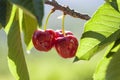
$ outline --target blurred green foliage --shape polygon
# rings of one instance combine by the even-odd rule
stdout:
[[[26,53],[25,52],[26,61],[28,68],[30,76],[30,79],[33,80],[94,80],[92,79],[93,73],[97,64],[102,56],[102,54],[100,54],[104,51],[100,52],[90,60],[88,61],[81,61],[83,60],[73,63],[72,64],[73,59],[64,59],[59,56],[55,50],[56,49],[53,49],[49,52],[45,53],[46,52],[39,52],[34,49],[33,48],[30,54]],[[0,56],[3,56],[1,57],[0,58],[1,60],[2,58],[0,65],[1,65],[0,68],[0,80],[14,80],[14,77],[10,74],[7,64],[7,60],[6,58],[7,56],[8,55],[2,52],[1,54],[0,52]]]

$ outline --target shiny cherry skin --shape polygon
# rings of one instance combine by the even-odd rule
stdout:
[[[75,37],[72,35],[67,35],[65,36],[56,38],[56,40],[55,47],[59,55],[64,58],[70,58],[74,57],[78,47],[78,42],[76,38],[77,37]]]
[[[62,30],[56,30],[55,33],[55,38],[59,37],[63,37],[64,36],[62,32]],[[74,34],[70,31],[65,31],[65,35],[72,35]]]
[[[45,30],[36,30],[33,35],[32,37],[32,41],[35,48],[40,51],[45,51],[46,52],[50,50],[52,50],[50,49],[54,46],[55,36],[55,32],[53,30],[49,29]]]

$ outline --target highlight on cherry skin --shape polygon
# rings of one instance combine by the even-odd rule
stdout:
[[[51,50],[54,45],[55,37],[55,32],[51,29],[47,29],[45,30],[36,30],[33,35],[32,37],[32,41],[35,48],[40,51],[45,51],[46,52],[50,50]]]
[[[62,37],[64,37],[62,30],[56,30],[55,33],[55,38]],[[72,35],[74,34],[70,31],[65,31],[65,35]]]

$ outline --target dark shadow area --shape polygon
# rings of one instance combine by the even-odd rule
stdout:
[[[81,39],[84,38],[94,38],[100,41],[103,41],[106,37],[103,35],[99,33],[92,31],[88,31],[84,33],[83,34]]]
[[[3,27],[4,26],[6,25],[6,16],[7,8],[7,4],[6,0],[0,0],[0,21]]]
[[[120,29],[117,30],[107,38],[103,41],[102,42],[100,45],[105,45],[103,44],[111,43],[111,42],[119,40],[120,38]],[[118,42],[119,42],[120,41],[118,41]]]
[[[117,1],[118,0],[112,0],[110,3],[112,7],[118,11],[119,12]]]
[[[119,39],[117,40],[116,40],[114,45],[113,46],[110,51],[114,49],[115,48],[120,45],[120,39]],[[107,58],[111,57],[114,53],[117,53],[114,51],[110,52],[106,55]]]
[[[112,55],[116,53],[114,52],[108,52],[110,53],[105,56],[108,58],[110,58],[112,56],[114,56]]]

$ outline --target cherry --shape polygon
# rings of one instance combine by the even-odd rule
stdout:
[[[70,58],[74,57],[78,47],[78,42],[76,38],[76,37],[73,36],[72,32],[71,32],[66,33],[68,32],[64,33],[67,35],[65,36],[60,32],[62,31],[59,32],[58,30],[56,33],[56,37],[55,41],[56,39],[55,43],[55,47],[59,55],[64,58]]]
[[[55,33],[55,38],[59,37],[63,37],[64,36],[62,32],[62,30],[56,30]],[[65,31],[65,35],[72,35],[74,34],[70,31]]]
[[[46,51],[46,52],[50,50],[52,50],[50,49],[54,46],[55,36],[55,32],[53,30],[49,29],[45,30],[36,30],[33,35],[32,37],[32,41],[35,48],[40,51]]]

